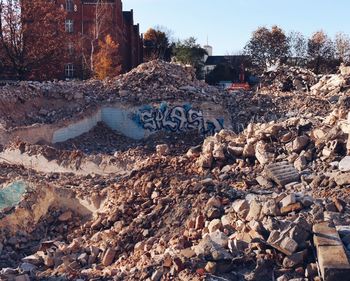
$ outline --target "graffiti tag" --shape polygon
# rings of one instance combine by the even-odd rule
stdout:
[[[151,131],[156,131],[165,130],[175,132],[179,132],[191,130],[198,129],[200,133],[205,135],[212,134],[221,130],[223,127],[224,120],[215,118],[204,118],[202,111],[194,109],[189,105],[177,106],[170,108],[165,104],[161,104],[160,108],[146,107],[139,110],[138,116],[138,120],[141,126],[145,129]]]

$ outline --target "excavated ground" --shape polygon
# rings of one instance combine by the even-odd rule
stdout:
[[[348,157],[350,152],[350,100],[348,88],[336,81],[336,92],[332,87],[334,80],[324,80],[311,92],[301,91],[281,92],[273,88],[267,88],[255,93],[222,93],[194,79],[191,71],[184,71],[178,66],[157,62],[152,62],[141,66],[124,76],[103,82],[91,81],[87,82],[25,83],[1,89],[0,94],[3,127],[7,129],[37,123],[48,124],[78,117],[106,102],[133,102],[138,105],[165,100],[208,100],[225,105],[231,115],[233,131],[223,130],[213,136],[200,136],[197,132],[159,133],[137,142],[112,130],[101,122],[89,132],[61,143],[51,144],[30,144],[18,139],[5,146],[0,153],[0,185],[5,186],[18,180],[27,183],[27,190],[19,204],[0,210],[0,280],[187,280],[260,280],[320,280],[319,271],[322,267],[313,238],[315,225],[326,223],[335,227],[347,226],[350,222],[350,170]],[[341,236],[345,255],[350,253],[350,233]],[[276,176],[270,164],[283,166],[284,174]],[[341,83],[349,81],[339,76]],[[28,96],[20,96],[25,90]]]

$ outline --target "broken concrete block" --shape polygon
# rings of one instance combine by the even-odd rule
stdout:
[[[300,153],[307,145],[309,142],[309,138],[307,136],[303,135],[304,136],[300,136],[294,139],[294,141],[288,146],[288,143],[287,145],[289,149],[292,152]]]
[[[332,227],[329,222],[321,222],[323,223],[315,224],[313,227],[314,239],[314,243],[316,247],[323,246],[332,246],[330,245],[338,246],[342,245],[342,243],[336,228]]]
[[[223,226],[220,219],[215,219],[211,221],[210,222],[208,226],[209,233],[211,233],[217,230],[222,230]]]
[[[291,204],[287,206],[281,208],[280,210],[281,214],[285,214],[296,211],[300,211],[303,207],[301,203],[300,202],[296,202],[296,203]]]
[[[289,183],[298,181],[300,180],[300,176],[298,172],[293,165],[292,165],[287,162],[278,162],[280,163],[275,163],[268,165],[265,167],[265,171],[269,178],[276,182],[278,185],[283,186]]]
[[[303,171],[306,167],[307,165],[307,161],[305,156],[299,156],[294,162],[294,167],[299,171]]]
[[[335,176],[335,181],[337,184],[337,185],[341,186],[345,185],[350,184],[350,172],[346,172],[348,173],[339,173],[339,174]]]
[[[331,245],[333,246],[323,246],[317,247],[317,255],[319,263],[321,274],[324,280],[325,281],[340,281],[338,280],[346,281],[350,281],[350,265],[345,252],[343,246],[337,246]]]
[[[339,163],[339,170],[343,172],[349,172],[350,170],[350,156],[347,156],[343,158]]]
[[[235,146],[229,144],[227,148],[228,153],[232,156],[237,157],[239,157],[243,155],[243,147]]]
[[[156,151],[159,156],[165,156],[169,154],[170,153],[170,149],[168,145],[166,144],[160,144],[156,146]]]
[[[274,230],[270,233],[270,235],[267,241],[270,245],[283,253],[289,256],[295,252],[298,246],[297,242],[292,239],[292,238],[285,236],[281,235],[280,231]]]
[[[281,207],[285,207],[292,204],[296,203],[296,197],[294,193],[290,194],[285,197],[280,201]]]
[[[292,268],[299,265],[302,265],[307,256],[307,250],[303,250],[305,251],[298,252],[284,258],[283,263],[283,267],[288,268]]]
[[[260,185],[267,188],[272,188],[273,186],[272,182],[266,178],[262,176],[258,176],[257,178],[256,176],[256,180],[258,183]]]
[[[205,256],[203,257],[211,256],[216,260],[228,260],[232,259],[232,255],[224,248],[218,244],[211,240],[209,235],[206,235],[199,243],[199,244],[193,247],[192,247],[195,252],[197,256]]]
[[[343,245],[336,228],[328,223],[323,222],[313,226],[314,238],[314,243],[316,247],[317,251],[317,255],[319,262],[321,272],[322,276],[325,281],[350,280],[350,265],[345,252]]]
[[[259,141],[256,145],[255,152],[255,156],[261,165],[264,165],[272,161],[273,161],[274,156],[273,154],[268,152],[267,149],[267,144],[262,141]]]
[[[246,218],[246,220],[250,221],[253,220],[257,220],[259,219],[262,207],[262,205],[255,200],[252,200],[250,203],[250,209],[248,214]]]
[[[102,263],[104,266],[108,266],[112,264],[114,260],[116,254],[116,250],[112,248],[108,248],[106,252],[103,257],[102,262]]]
[[[209,234],[210,239],[214,242],[225,248],[227,248],[228,244],[228,236],[226,235],[222,232],[218,230],[215,231]]]
[[[63,213],[58,217],[58,219],[59,221],[64,222],[69,221],[72,217],[72,211],[67,211]]]

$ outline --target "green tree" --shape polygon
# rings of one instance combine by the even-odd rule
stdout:
[[[178,62],[186,65],[190,65],[194,67],[198,78],[202,78],[203,77],[202,68],[203,70],[204,61],[204,57],[207,53],[205,49],[203,49],[200,45],[196,43],[196,39],[193,37],[189,38],[182,41],[178,41],[175,45],[174,50],[174,58],[175,62]]]
[[[289,53],[289,48],[288,39],[283,30],[277,26],[273,26],[270,30],[265,27],[260,27],[255,31],[254,31],[250,40],[245,47],[245,53],[250,57],[253,64],[259,72],[264,71],[270,66],[285,60]]]

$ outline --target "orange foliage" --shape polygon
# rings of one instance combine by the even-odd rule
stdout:
[[[95,77],[102,80],[108,77],[112,77],[121,74],[121,66],[119,54],[119,44],[115,43],[110,35],[107,35],[104,41],[100,40],[98,45],[99,49],[97,53],[94,57],[94,63],[95,65],[94,69],[95,73]]]

